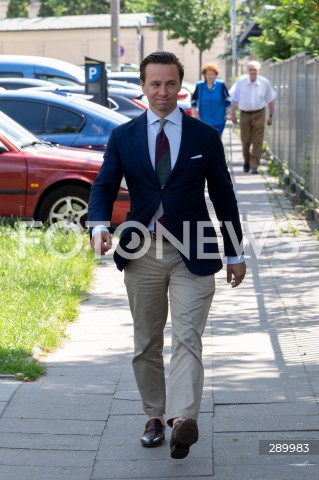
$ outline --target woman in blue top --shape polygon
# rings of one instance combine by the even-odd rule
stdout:
[[[219,132],[222,135],[226,122],[227,108],[231,106],[228,90],[224,82],[217,78],[219,71],[217,65],[210,63],[204,66],[202,70],[205,80],[197,83],[196,88],[192,96],[192,104],[194,116],[195,116],[197,106],[199,119],[206,123],[215,127]]]

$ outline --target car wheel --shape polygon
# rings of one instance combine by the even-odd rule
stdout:
[[[40,207],[39,212],[38,219],[51,225],[58,222],[69,222],[78,226],[81,228],[85,228],[85,224],[87,220],[89,195],[91,191],[87,188],[79,186],[64,186],[57,188],[45,197]]]

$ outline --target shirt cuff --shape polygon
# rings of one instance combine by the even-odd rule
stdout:
[[[106,232],[109,233],[109,232],[108,228],[104,225],[98,225],[94,227],[92,231],[92,237],[98,233],[102,232]]]
[[[245,260],[244,255],[239,255],[241,256],[228,256],[227,259],[227,264],[236,264],[243,263]]]

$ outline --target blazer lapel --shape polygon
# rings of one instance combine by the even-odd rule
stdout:
[[[198,125],[189,115],[182,111],[182,132],[180,148],[177,160],[171,174],[168,179],[167,183],[174,177],[183,166],[184,159],[189,157],[193,149],[193,146],[197,140],[199,132]]]

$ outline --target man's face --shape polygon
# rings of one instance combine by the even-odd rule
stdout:
[[[151,110],[161,118],[165,117],[175,109],[177,105],[177,100],[178,94],[181,88],[181,84],[177,66],[173,64],[147,64],[145,71],[145,83],[142,82],[142,88],[148,99]]]
[[[255,82],[257,78],[258,72],[258,71],[255,67],[251,66],[248,67],[248,72],[250,79],[251,82]]]

